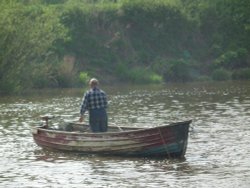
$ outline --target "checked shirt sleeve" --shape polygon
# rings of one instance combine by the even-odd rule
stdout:
[[[84,114],[88,109],[89,104],[88,103],[88,93],[85,93],[85,94],[82,101],[80,113],[81,115],[85,115]]]

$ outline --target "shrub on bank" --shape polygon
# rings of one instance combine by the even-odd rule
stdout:
[[[183,82],[191,81],[196,80],[197,73],[195,73],[192,63],[188,61],[180,60],[172,60],[168,62],[167,62],[165,70],[166,70],[164,73],[164,77],[166,81]]]
[[[230,80],[231,78],[231,72],[223,68],[221,68],[214,70],[212,73],[212,79],[216,81],[223,81]]]
[[[232,78],[235,80],[250,80],[250,68],[244,68],[246,69],[235,70],[232,75]]]
[[[32,1],[22,0],[14,0],[10,2],[6,0],[1,0],[0,5],[0,42],[0,92],[5,93],[17,92],[23,89],[35,87],[41,88],[48,87],[71,87],[80,85],[79,74],[86,71],[92,75],[97,75],[103,78],[119,79],[125,82],[144,83],[159,83],[163,80],[168,81],[181,81],[206,80],[212,77],[216,80],[224,80],[231,79],[231,74],[228,70],[233,71],[233,79],[248,79],[249,71],[245,68],[250,67],[249,60],[249,25],[245,21],[249,16],[248,1],[222,0],[211,1],[141,0],[37,0]],[[75,64],[65,63],[64,58],[66,54],[71,54],[75,59]]]
[[[79,77],[80,82],[85,85],[87,85],[90,78],[88,73],[86,72],[82,72],[84,71],[80,72]]]
[[[139,67],[132,68],[128,69],[126,65],[122,64],[119,64],[116,68],[116,75],[122,80],[120,81],[125,81],[125,80],[129,82],[136,83],[144,84],[147,83],[162,83],[163,81],[163,80],[162,76],[158,74],[151,70]]]

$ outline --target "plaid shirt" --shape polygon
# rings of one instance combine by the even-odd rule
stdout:
[[[83,100],[81,106],[80,114],[82,115],[88,110],[95,109],[99,109],[103,108],[106,109],[107,107],[107,100],[105,92],[101,90],[100,89],[95,87],[86,92],[83,98]]]

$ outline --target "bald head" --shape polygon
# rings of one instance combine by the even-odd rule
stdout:
[[[99,82],[96,78],[92,78],[89,82],[89,84],[91,88],[96,87],[98,86]]]

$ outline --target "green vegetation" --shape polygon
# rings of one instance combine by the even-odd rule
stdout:
[[[87,81],[90,77],[95,76],[104,82],[108,83],[114,80],[118,82],[145,83],[179,82],[209,80],[250,79],[250,10],[250,0],[244,0],[239,1],[231,0],[126,0],[1,0],[0,6],[0,94],[14,93],[33,88],[62,87],[79,87]]]
[[[225,81],[230,79],[231,77],[231,73],[229,71],[222,68],[218,68],[220,69],[217,69],[212,72],[212,76],[213,80],[220,81]]]

